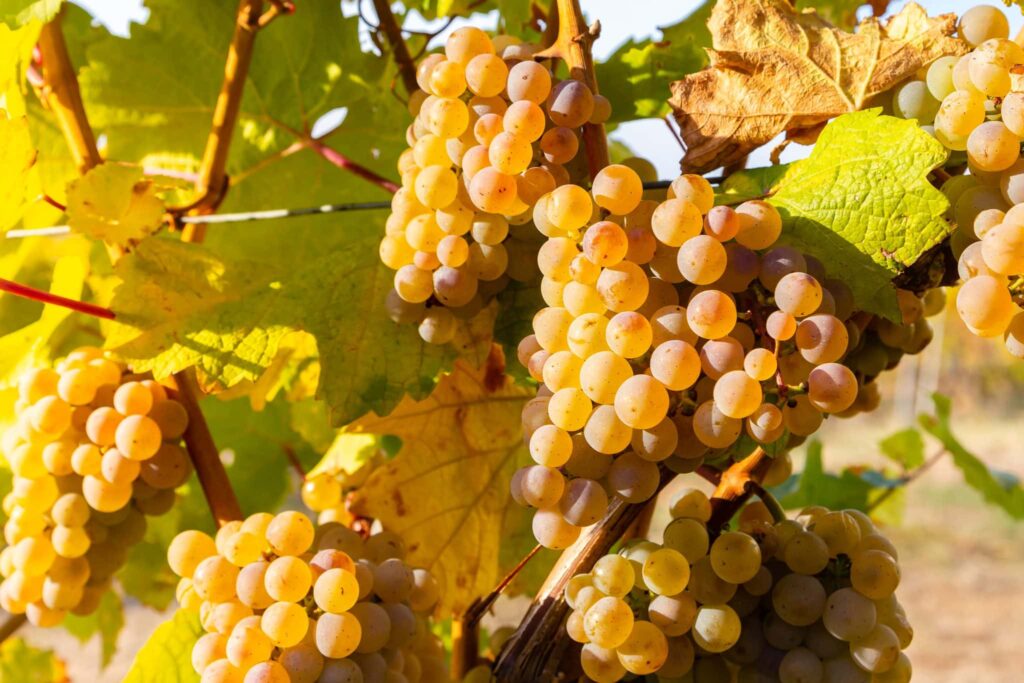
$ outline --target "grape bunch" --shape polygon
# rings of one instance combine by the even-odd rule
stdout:
[[[13,475],[13,491],[4,498],[6,548],[0,554],[0,605],[10,613],[25,614],[34,625],[51,626],[59,624],[69,612],[79,615],[93,613],[131,546],[141,541],[147,528],[146,516],[166,513],[175,501],[175,488],[184,483],[191,473],[191,461],[179,443],[188,423],[187,411],[155,381],[131,374],[96,348],[79,348],[52,367],[32,368],[21,377],[15,409],[19,419],[0,437],[0,446]]]
[[[840,280],[827,278],[822,263],[792,247],[775,245],[783,226],[777,209],[758,199],[734,207],[714,205],[713,187],[701,176],[683,175],[672,183],[663,202],[644,198],[641,177],[631,166],[610,165],[597,174],[591,192],[569,183],[539,198],[532,213],[535,226],[548,238],[537,254],[546,306],[534,315],[533,334],[521,341],[517,358],[543,386],[522,412],[524,435],[535,463],[514,473],[511,494],[521,504],[537,508],[533,531],[541,544],[558,550],[572,543],[582,529],[604,516],[610,495],[639,504],[658,491],[661,463],[675,472],[693,472],[706,456],[727,454],[744,433],[756,444],[795,443],[818,430],[826,414],[849,415],[872,406],[878,391],[864,388],[901,353],[920,351],[931,337],[922,300],[910,291],[897,291],[903,319],[895,324],[857,311],[850,289]],[[894,349],[876,369],[871,346],[879,339]],[[845,362],[848,357],[864,360],[856,371]],[[606,217],[592,221],[599,209]]]
[[[409,97],[409,112],[416,117],[407,134],[408,147],[398,160],[403,185],[394,196],[379,254],[383,263],[395,271],[394,288],[388,298],[389,315],[397,322],[417,324],[423,340],[444,345],[454,338],[458,319],[470,319],[512,279],[525,282],[535,276],[536,233],[529,226],[533,206],[539,197],[568,182],[579,147],[580,128],[587,123],[603,122],[610,114],[610,103],[576,80],[557,81],[546,66],[532,60],[539,48],[504,35],[492,39],[475,27],[462,27],[449,36],[443,53],[427,55],[416,71],[420,89]]]
[[[180,578],[176,594],[181,608],[198,611],[204,632],[192,649],[192,665],[204,683],[358,683],[422,683],[448,681],[443,647],[426,622],[439,598],[439,586],[427,570],[410,568],[403,560],[406,548],[398,535],[379,529],[365,538],[343,525],[331,522],[317,527],[303,513],[288,511],[275,515],[261,513],[223,525],[214,538],[194,529],[180,533],[167,550],[169,566]]]
[[[896,550],[866,515],[856,510],[830,511],[821,507],[806,508],[796,519],[774,523],[762,503],[751,503],[740,512],[738,529],[712,538],[707,527],[712,513],[709,499],[699,490],[686,490],[672,502],[672,517],[661,544],[643,540],[626,543],[620,551],[600,558],[589,573],[575,576],[567,585],[564,598],[572,610],[565,625],[569,637],[582,644],[581,662],[584,673],[596,683],[611,683],[629,675],[657,674],[659,680],[691,680],[697,683],[733,681],[905,683],[911,679],[911,663],[903,652],[914,634],[894,593],[901,579]]]
[[[320,473],[306,478],[300,491],[301,499],[310,510],[317,513],[317,522],[322,525],[333,521],[350,527],[355,518],[346,507],[345,498],[346,494],[362,486],[372,472],[385,458],[383,451],[377,451],[358,468],[351,472],[342,471],[338,473]]]
[[[921,78],[910,80],[896,89],[893,101],[893,111],[905,118],[918,120],[948,149],[966,153],[971,168],[981,173],[1003,173],[1018,163],[1021,140],[1024,136],[1024,93],[1012,92],[1011,69],[1024,62],[1024,49],[1009,39],[1009,24],[1004,14],[995,7],[979,6],[964,13],[958,27],[960,36],[974,49],[967,55],[941,57],[932,63]]]

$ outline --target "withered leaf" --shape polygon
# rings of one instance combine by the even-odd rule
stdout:
[[[784,131],[811,129],[834,117],[864,108],[872,98],[896,85],[941,55],[966,53],[966,44],[952,36],[957,18],[951,13],[932,18],[916,3],[909,4],[883,26],[876,18],[867,18],[853,34],[835,28],[813,11],[797,12],[788,0],[719,0],[708,23],[713,39],[709,67],[672,84],[672,104],[687,148],[682,164],[684,170],[700,172],[732,164]]]

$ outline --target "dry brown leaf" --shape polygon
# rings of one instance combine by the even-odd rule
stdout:
[[[787,0],[719,0],[708,23],[715,49],[709,51],[711,66],[672,84],[672,104],[687,148],[682,165],[685,171],[704,171],[734,163],[783,131],[812,128],[833,117],[861,109],[875,96],[893,87],[941,55],[966,53],[967,45],[951,36],[955,29],[956,16],[948,13],[931,19],[915,2],[907,5],[884,26],[874,18],[865,19],[854,34],[836,28],[811,11],[798,13]]]
[[[490,591],[499,579],[501,546],[522,520],[508,491],[513,470],[530,460],[521,435],[520,412],[532,393],[507,377],[500,347],[495,346],[483,367],[476,369],[459,359],[450,374],[442,375],[430,396],[420,402],[405,397],[390,415],[381,417],[371,412],[344,429],[349,433],[399,436],[403,443],[397,456],[374,471],[352,499],[352,511],[381,520],[385,528],[400,534],[408,546],[408,562],[431,570],[442,586],[441,614],[461,613],[475,598]]]

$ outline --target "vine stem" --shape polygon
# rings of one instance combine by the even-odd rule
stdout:
[[[592,55],[592,45],[600,33],[600,24],[596,22],[592,28],[586,27],[579,0],[557,0],[557,13],[552,12],[549,29],[555,30],[555,23],[557,19],[557,34],[552,45],[535,55],[535,59],[556,58],[562,60],[569,69],[570,76],[585,83],[595,96],[599,93]],[[583,139],[591,180],[601,170],[609,164],[609,155],[604,124],[586,123],[583,130]]]
[[[3,617],[0,617],[0,644],[5,641],[27,622],[27,617],[23,614],[11,614],[6,612],[2,612]]]
[[[754,491],[758,497],[764,504],[772,516],[773,520],[777,523],[785,520],[787,517],[785,510],[780,503],[777,498],[773,495],[760,484],[758,484],[754,487]]]
[[[392,194],[396,193],[399,187],[396,183],[353,161],[340,152],[325,144],[315,139],[311,139],[307,142],[311,148],[327,161],[339,168],[350,172],[378,186]]]
[[[0,278],[0,290],[24,298],[58,306],[74,311],[103,319],[111,320],[115,318],[115,313],[107,308],[53,294],[49,292],[5,279]]]
[[[605,555],[642,514],[649,503],[631,504],[615,497],[602,521],[584,530],[578,540],[563,552],[535,597],[522,621],[498,657],[494,669],[494,674],[500,683],[540,680],[547,681],[556,679],[557,668],[570,644],[562,626],[569,609],[563,598],[565,586],[573,576],[590,571],[596,561]],[[663,468],[655,497],[677,475]]]
[[[773,460],[762,447],[757,447],[748,457],[734,463],[721,473],[720,479],[711,497],[712,514],[707,526],[709,534],[717,534],[760,487],[760,483],[770,467]]]
[[[198,197],[187,209],[194,214],[213,213],[221,202],[226,191],[228,182],[226,167],[233,132],[236,126],[246,79],[251,62],[255,40],[263,8],[263,0],[240,0],[233,35],[224,66],[224,77],[215,106],[211,131],[208,136],[201,163],[196,190]],[[183,240],[193,242],[203,241],[206,227],[203,223],[186,225],[183,229]]]
[[[55,17],[41,28],[38,44],[42,73],[42,81],[39,91],[40,97],[56,118],[58,126],[66,140],[79,173],[83,175],[104,161],[98,150],[95,136],[89,124],[76,75],[61,27],[64,9]],[[106,244],[106,250],[112,262],[116,262],[124,253],[118,245]]]
[[[404,85],[408,94],[414,93],[418,88],[416,76],[416,66],[395,16],[391,9],[389,0],[373,0],[374,7],[378,17],[378,27],[384,34],[392,50],[394,60],[397,66]]]

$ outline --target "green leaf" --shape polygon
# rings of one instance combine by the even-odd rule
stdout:
[[[29,369],[47,363],[52,359],[66,332],[65,323],[76,315],[69,309],[54,305],[45,305],[37,320],[0,338],[0,386],[13,386],[20,375]],[[82,243],[77,243],[79,254],[70,254],[61,258],[54,267],[50,292],[73,300],[81,297],[88,266]]]
[[[101,645],[101,660],[104,667],[109,663],[116,649],[117,638],[124,625],[123,602],[114,590],[106,590],[97,610],[91,614],[86,616],[69,615],[64,621],[63,625],[67,631],[83,642],[89,639],[94,635],[99,634]]]
[[[661,29],[661,40],[648,39],[643,41],[630,40],[622,45],[606,60],[596,66],[598,81],[601,85],[601,93],[610,99],[612,106],[612,122],[628,121],[640,118],[665,116],[671,110],[667,103],[669,95],[669,84],[706,66],[708,61],[704,48],[711,46],[711,36],[706,26],[713,3],[708,0],[682,21]]]
[[[357,471],[371,460],[379,448],[377,436],[368,434],[355,434],[341,431],[336,437],[318,464],[306,476],[313,477],[322,473],[332,475],[343,473],[351,474]]]
[[[0,234],[5,232],[19,221],[26,207],[28,177],[36,158],[36,152],[30,137],[28,120],[24,117],[9,119],[0,114]]]
[[[206,248],[155,238],[148,239],[116,267],[124,283],[116,290],[112,306],[119,318],[107,341],[107,346],[131,361],[135,368],[164,377],[194,364],[213,379],[230,386],[242,380],[257,378],[273,359],[284,335],[299,328],[316,336],[322,364],[319,392],[333,408],[335,423],[344,423],[369,410],[385,412],[406,393],[421,395],[433,385],[433,377],[451,356],[447,350],[421,342],[414,326],[397,326],[383,313],[385,293],[390,289],[392,273],[379,262],[376,251],[377,233],[369,230],[351,235],[350,244],[301,267],[282,268],[250,262],[223,260]]]
[[[0,0],[0,19],[6,24],[13,27],[25,25],[33,21],[48,22],[56,16],[64,0]]]
[[[57,683],[66,679],[63,665],[51,651],[39,649],[28,644],[21,638],[8,638],[0,647],[0,683]]]
[[[123,683],[198,683],[199,679],[191,664],[191,649],[203,632],[197,613],[178,609],[172,618],[159,626],[139,651]]]
[[[812,505],[821,505],[835,510],[851,508],[866,511],[874,499],[888,488],[902,486],[902,481],[887,478],[883,473],[866,470],[845,469],[837,475],[826,472],[823,463],[823,449],[820,441],[812,440],[808,445],[804,470],[772,491],[786,509],[797,509]]]
[[[163,202],[158,198],[152,181],[143,179],[142,168],[125,165],[105,163],[93,168],[83,176],[71,182],[68,187],[67,198],[68,223],[72,229],[96,240],[123,245],[128,245],[156,232],[162,223],[164,208]]]
[[[886,456],[900,464],[906,470],[913,469],[922,465],[925,460],[924,451],[925,445],[921,434],[916,428],[908,427],[889,436],[879,442],[880,449]]]
[[[935,406],[935,415],[919,415],[919,422],[926,431],[941,442],[951,455],[954,463],[961,471],[967,484],[981,494],[986,501],[999,507],[1015,519],[1024,519],[1024,489],[1015,478],[1009,479],[1002,473],[997,473],[992,470],[979,458],[967,450],[955,437],[950,426],[951,400],[945,396],[937,393],[932,395]]]
[[[737,204],[754,199],[761,199],[769,196],[774,188],[788,171],[790,164],[781,164],[739,171],[727,177],[716,192],[716,204]]]
[[[793,164],[775,186],[770,202],[782,212],[785,228],[781,241],[797,247],[821,260],[832,276],[842,274],[861,309],[893,319],[900,316],[891,280],[952,231],[943,217],[949,201],[927,181],[927,173],[946,160],[946,150],[914,121],[880,115],[880,109],[845,114],[826,126],[809,157]]]

